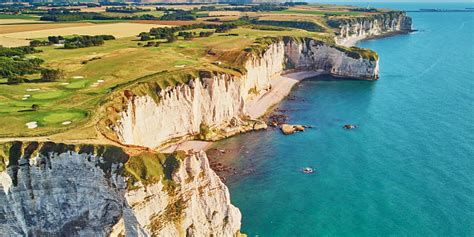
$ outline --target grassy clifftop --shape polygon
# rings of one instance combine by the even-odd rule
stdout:
[[[337,27],[332,27],[331,21],[342,22],[393,16],[401,13],[382,10],[366,10],[353,7],[316,4],[318,5],[290,6],[287,10],[246,12],[232,11],[222,8],[199,11],[199,20],[212,21],[216,24],[234,24],[238,26],[226,32],[215,32],[215,29],[193,29],[175,33],[177,41],[167,42],[163,39],[156,39],[140,41],[140,37],[127,37],[107,42],[100,46],[67,50],[52,45],[39,47],[42,52],[29,55],[44,60],[44,65],[49,68],[60,68],[64,73],[64,77],[56,81],[36,83],[24,83],[16,85],[6,85],[6,79],[0,78],[0,124],[6,124],[10,126],[0,126],[0,137],[37,137],[44,136],[57,141],[80,140],[87,141],[101,138],[96,125],[102,123],[102,113],[115,113],[122,110],[127,98],[126,91],[133,95],[151,95],[155,100],[159,100],[156,92],[168,87],[186,83],[193,78],[199,77],[201,73],[225,74],[238,76],[246,73],[243,66],[248,57],[261,55],[272,42],[286,38],[297,40],[309,38],[334,46],[354,58],[378,59],[373,51],[354,48],[346,48],[334,45],[334,38],[337,32]],[[175,21],[166,23],[178,25],[194,24],[190,21]],[[29,81],[36,81],[41,75],[34,74],[26,76]],[[213,31],[210,36],[200,37],[199,33]],[[186,39],[182,36],[197,33],[192,39]],[[113,101],[113,106],[102,107],[107,101]],[[35,128],[28,128],[27,123],[37,124]],[[316,31],[310,26],[318,26]],[[145,47],[149,42],[153,47]],[[158,25],[163,22],[150,22]],[[113,115],[110,121],[115,121]]]
[[[55,159],[50,154],[60,154],[70,152],[81,154],[92,155],[103,158],[97,160],[89,159],[89,162],[94,162],[96,166],[100,167],[106,176],[114,172],[126,177],[128,190],[138,188],[138,182],[146,186],[161,181],[168,188],[172,189],[175,185],[172,180],[173,175],[179,167],[181,161],[185,158],[185,154],[181,152],[170,154],[157,153],[146,150],[135,150],[130,148],[126,151],[122,148],[111,145],[72,144],[48,142],[25,142],[16,141],[0,144],[0,173],[11,167],[17,167],[21,158],[27,160],[40,156],[50,159]],[[44,166],[45,169],[55,168]],[[14,186],[16,181],[14,176],[14,182]],[[115,165],[116,169],[111,168]],[[37,164],[41,166],[46,164]]]

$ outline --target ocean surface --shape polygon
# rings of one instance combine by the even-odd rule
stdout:
[[[411,13],[417,33],[361,42],[359,46],[377,51],[380,56],[380,80],[375,82],[359,81],[331,81],[325,76],[304,81],[295,87],[290,97],[279,106],[289,115],[289,123],[316,126],[302,133],[285,136],[275,129],[247,134],[222,141],[215,145],[221,149],[238,151],[237,155],[222,157],[220,161],[239,170],[227,178],[232,201],[243,213],[242,231],[250,236],[468,236],[474,236],[474,13]],[[399,4],[371,4],[371,6],[401,9],[474,7],[470,4]],[[345,131],[342,127],[346,123],[357,124],[359,128]],[[317,170],[312,174],[303,174],[302,169],[308,166]]]

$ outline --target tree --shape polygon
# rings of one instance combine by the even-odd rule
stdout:
[[[42,69],[41,72],[41,80],[46,82],[50,82],[55,81],[62,78],[63,77],[63,73],[61,70],[57,69]]]
[[[146,41],[151,40],[151,38],[149,34],[142,34],[140,37],[140,41]]]
[[[23,82],[24,80],[22,78],[16,77],[10,77],[12,78],[7,78],[7,84],[18,84]]]
[[[40,107],[38,104],[32,104],[31,109],[34,111],[38,111]]]
[[[167,36],[166,39],[168,43],[172,43],[176,41],[177,39],[177,37],[173,34],[171,34]]]

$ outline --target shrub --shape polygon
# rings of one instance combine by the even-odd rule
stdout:
[[[199,37],[208,37],[213,35],[214,33],[210,31],[206,32],[201,32],[199,33]]]
[[[168,35],[166,38],[167,42],[170,43],[174,42],[178,39],[177,38],[173,33],[172,35]]]
[[[31,109],[31,110],[36,111],[38,111],[40,108],[41,107],[37,104],[32,104]]]
[[[59,69],[42,69],[41,72],[41,80],[45,82],[49,82],[56,81],[62,78],[63,76],[63,72]]]
[[[31,41],[30,42],[30,46],[33,47],[46,46],[51,45],[51,42],[47,41],[33,40]]]

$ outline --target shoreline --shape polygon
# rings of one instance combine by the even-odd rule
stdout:
[[[339,44],[345,47],[352,47],[356,46],[358,42],[365,40],[373,40],[387,38],[396,36],[401,35],[406,35],[415,32],[419,31],[417,30],[412,30],[408,31],[399,31],[387,32],[380,35],[376,35],[368,36],[364,35],[360,36],[355,36],[355,37],[344,40],[341,42]]]
[[[283,73],[270,81],[270,87],[271,89],[250,100],[246,106],[246,113],[253,119],[258,119],[268,114],[273,106],[283,101],[290,93],[294,85],[295,85],[305,79],[323,75],[325,74],[323,72],[315,71],[303,71],[299,72],[295,72]],[[171,153],[179,150],[197,152],[202,150],[207,152],[214,143],[214,141],[191,140],[171,145],[165,148],[160,150],[160,152]]]

